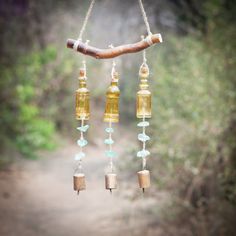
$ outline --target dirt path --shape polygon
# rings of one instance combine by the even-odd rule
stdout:
[[[99,235],[123,235],[132,236],[139,235],[144,231],[146,235],[158,235],[156,234],[148,234],[147,225],[153,223],[146,217],[140,213],[144,211],[155,202],[154,199],[147,197],[143,199],[141,192],[136,201],[131,201],[130,198],[137,187],[136,179],[132,178],[128,180],[123,179],[123,182],[129,182],[129,186],[126,184],[120,184],[119,190],[115,191],[112,196],[104,188],[104,170],[107,160],[104,156],[104,146],[101,140],[95,140],[95,144],[87,147],[87,156],[84,162],[87,184],[87,190],[82,192],[78,197],[72,189],[73,157],[76,152],[78,147],[73,144],[68,144],[55,152],[48,154],[36,161],[22,161],[15,166],[11,172],[1,172],[0,187],[0,236],[72,236],[77,235],[82,236]],[[122,139],[116,143],[117,150],[122,158],[123,151],[126,150],[127,142],[130,138],[127,131],[123,130]]]

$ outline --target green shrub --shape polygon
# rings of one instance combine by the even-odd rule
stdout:
[[[41,78],[42,72],[47,68],[48,64],[56,58],[56,53],[54,48],[48,48],[40,52],[34,52],[18,59],[16,63],[7,67],[6,66],[1,68],[2,79],[0,83],[1,99],[0,109],[1,109],[1,129],[0,143],[2,150],[6,143],[12,144],[26,157],[34,158],[38,149],[50,149],[54,147],[54,143],[52,140],[52,136],[54,133],[54,123],[47,117],[43,117],[38,100],[43,92],[43,88],[37,86],[38,84],[43,83],[44,78]]]
[[[214,153],[217,145],[219,136],[226,127],[226,121],[229,110],[221,96],[221,81],[220,76],[222,68],[220,58],[213,58],[210,52],[205,48],[203,43],[196,39],[188,37],[177,38],[172,36],[166,39],[165,45],[159,48],[151,55],[153,63],[152,67],[154,76],[152,84],[154,97],[153,104],[153,124],[156,136],[153,142],[153,149],[164,159],[168,158],[170,162],[181,162],[190,167],[193,171],[197,171],[195,168],[201,158],[207,154]]]

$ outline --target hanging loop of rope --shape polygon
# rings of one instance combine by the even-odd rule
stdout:
[[[147,65],[146,50],[144,48],[143,53],[143,64],[140,66],[144,65]],[[141,37],[142,40],[145,40],[145,38],[143,34]]]
[[[91,15],[92,10],[95,3],[95,0],[92,0],[90,4],[89,8],[85,17],[82,27],[80,31],[79,36],[77,40],[78,41],[82,41],[83,34],[85,30],[89,19]]]
[[[113,58],[112,64],[111,77],[113,79],[114,79],[115,73],[116,69],[115,71],[116,65],[116,63],[114,59]],[[113,49],[115,47],[111,44],[110,43],[109,48]]]
[[[84,75],[87,80],[87,70],[86,59],[85,56],[82,62],[84,70]],[[88,46],[89,40],[86,40],[86,44],[85,42],[86,48]]]
[[[89,19],[91,15],[92,10],[95,3],[95,0],[91,0],[91,2],[89,8],[87,12],[81,29],[79,35],[78,40],[81,41],[82,41],[83,33],[84,33]],[[152,35],[152,33],[150,29],[150,27],[147,16],[146,12],[144,8],[142,0],[139,0],[139,4],[144,21],[144,23],[145,23],[148,35]]]
[[[146,50],[144,48],[143,53],[143,63],[141,65],[139,70],[141,71],[142,67],[145,66],[148,70],[149,72],[149,68],[147,62],[146,54]],[[141,36],[142,40],[145,40],[143,35]]]
[[[145,25],[146,25],[146,27],[148,35],[152,35],[152,33],[150,29],[150,27],[147,16],[146,12],[144,8],[142,0],[139,0],[139,5],[141,10]]]
[[[66,44],[68,49],[69,48],[73,49],[76,51],[82,53],[82,54],[91,56],[97,59],[103,59],[114,58],[127,53],[135,53],[146,49],[154,44],[161,43],[163,42],[161,34],[152,34],[148,20],[147,15],[144,8],[142,0],[138,0],[139,4],[142,14],[147,31],[148,35],[141,41],[136,43],[122,45],[112,48],[106,49],[102,49],[90,46],[82,42],[83,32],[84,34],[89,19],[94,5],[95,4],[95,0],[91,0],[91,2],[88,10],[85,17],[82,27],[80,31],[79,38],[76,40],[72,39],[68,39]],[[145,59],[145,55],[144,53],[144,57]]]
[[[110,161],[110,168],[112,174],[113,172],[113,159],[111,156]],[[112,123],[113,122],[109,121],[109,128],[112,129]],[[112,144],[109,144],[109,151],[112,151]],[[112,138],[112,134],[110,131],[109,136],[110,141]]]
[[[115,71],[116,64],[114,60],[113,59],[112,65],[111,76],[114,81],[115,75],[116,69]]]

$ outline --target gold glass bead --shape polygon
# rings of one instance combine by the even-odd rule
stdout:
[[[79,120],[83,120],[81,119],[88,120],[90,116],[90,93],[86,86],[86,80],[85,71],[84,69],[80,69],[79,82],[79,87],[76,91],[76,119]]]
[[[115,72],[112,79],[111,84],[108,88],[106,94],[106,103],[104,117],[104,121],[107,122],[119,122],[119,101],[120,91],[118,85],[118,81],[119,79],[118,74],[119,73]]]
[[[149,87],[147,78],[149,77],[149,70],[147,65],[143,64],[140,69],[139,73],[140,79],[140,86],[139,84],[140,89],[137,93],[136,106],[136,114],[137,118],[143,118],[143,117],[147,118],[151,118],[151,93],[148,88]]]

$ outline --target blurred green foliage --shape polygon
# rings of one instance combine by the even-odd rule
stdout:
[[[55,145],[51,138],[55,130],[53,121],[48,118],[50,117],[43,117],[38,101],[41,93],[43,93],[43,88],[38,85],[43,84],[41,76],[43,70],[46,69],[47,65],[56,58],[56,53],[55,49],[50,47],[40,52],[36,51],[22,57],[18,58],[14,65],[9,65],[9,67],[4,67],[0,68],[2,78],[0,82],[1,98],[0,108],[1,112],[1,129],[0,138],[1,148],[3,148],[6,144],[15,146],[25,157],[34,158],[37,150],[44,148],[45,149],[52,149]]]
[[[154,93],[153,108],[153,124],[154,126],[153,133],[157,133],[157,137],[154,136],[154,145],[153,149],[163,158],[175,162],[180,162],[190,167],[191,165],[195,166],[204,155],[215,152],[219,137],[221,133],[227,126],[226,120],[228,116],[230,107],[225,106],[225,102],[221,94],[221,88],[222,58],[214,58],[211,53],[202,42],[197,39],[190,37],[176,37],[172,36],[166,39],[166,46],[160,48],[152,53],[152,66],[155,77],[152,84]],[[166,164],[172,165],[167,160]]]

